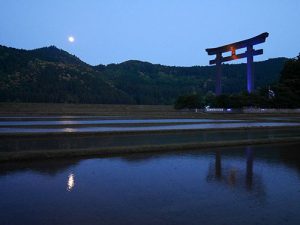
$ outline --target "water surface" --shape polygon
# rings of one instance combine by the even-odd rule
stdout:
[[[92,119],[94,120],[56,120],[26,121],[0,121],[0,126],[33,126],[41,125],[39,126],[48,125],[46,126],[55,125],[92,125],[96,124],[100,125],[107,124],[135,124],[168,123],[201,123],[206,122],[204,123],[215,122],[240,122],[240,120],[231,120],[209,119],[112,119],[114,120],[108,119],[105,120],[101,119],[102,120],[96,119]]]
[[[225,225],[240,224],[246,225],[251,224],[294,225],[300,223],[300,144],[286,145],[213,149],[204,152],[200,151],[182,152],[163,154],[147,154],[125,155],[120,157],[70,160],[62,160],[20,163],[0,164],[0,224],[18,225],[31,224],[55,225],[68,224],[99,224],[121,225],[160,224],[169,225],[184,224],[221,224]]]
[[[63,128],[0,128],[0,133],[7,134],[12,134],[16,133],[20,134],[25,133],[36,133],[34,134],[41,133],[81,133],[104,132],[127,132],[150,131],[160,131],[183,130],[190,130],[213,129],[217,129],[240,128],[271,127],[281,127],[285,126],[294,127],[300,126],[300,123],[282,122],[243,122],[229,123],[209,123],[193,124],[175,125],[153,126],[148,126],[126,127],[87,127],[67,128],[69,127]]]

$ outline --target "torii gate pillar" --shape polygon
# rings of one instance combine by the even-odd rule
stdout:
[[[216,95],[220,95],[222,92],[221,82],[222,72],[222,68],[221,66],[222,62],[221,60],[222,56],[221,54],[217,54],[216,61],[216,71],[217,69],[216,74]]]
[[[210,60],[210,65],[215,64],[216,66],[216,95],[220,95],[222,92],[221,80],[222,74],[222,63],[229,61],[243,58],[247,58],[247,89],[248,93],[252,93],[255,89],[254,88],[254,79],[253,66],[254,56],[263,54],[263,49],[254,50],[253,46],[262,43],[264,43],[269,34],[265,32],[255,37],[249,39],[223,46],[215,48],[206,49],[208,55],[216,55],[216,58],[214,60]],[[236,49],[246,48],[246,52],[236,55]],[[231,56],[226,57],[222,57],[222,53],[226,52],[231,52]]]
[[[254,82],[253,61],[253,45],[249,46],[248,45],[246,53],[247,55],[247,89],[248,93],[252,93],[254,90]]]

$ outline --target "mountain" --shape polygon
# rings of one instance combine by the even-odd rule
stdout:
[[[68,53],[53,46],[29,51],[0,46],[0,101],[5,102],[59,102],[78,103],[118,103],[116,104],[124,103],[131,104],[135,103],[133,99],[121,90],[117,89],[111,84],[103,79],[102,74],[92,67],[81,61],[76,57]]]
[[[179,95],[182,95],[194,93],[205,94],[209,91],[214,91],[215,67],[209,66],[178,67],[172,66],[167,66],[132,60],[117,64],[91,66],[83,62],[77,57],[57,48],[53,46],[32,50],[24,50],[0,46],[0,101],[5,102],[57,102],[82,103],[127,104],[173,104]],[[255,63],[255,85],[258,88],[277,82],[284,64],[288,60],[285,58],[277,58]],[[227,65],[223,65],[223,79],[224,93],[236,93],[246,90],[246,64],[237,64]]]
[[[131,60],[120,64],[111,64],[107,66],[96,66],[96,69],[104,74],[105,79],[111,82],[119,89],[127,93],[135,99],[138,104],[169,104],[175,101],[178,96],[195,93],[206,94],[209,90],[214,92],[215,86],[215,66],[204,66],[182,67],[155,65],[150,63]],[[277,82],[284,64],[288,60],[285,58],[276,58],[260,62],[256,62],[254,66],[255,72],[255,83],[257,89]],[[222,80],[224,93],[238,93],[246,90],[246,64],[227,64],[223,65],[223,75]]]

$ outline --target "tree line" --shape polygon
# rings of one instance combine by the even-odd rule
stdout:
[[[241,92],[237,94],[224,94],[217,96],[213,93],[209,92],[203,95],[199,94],[193,94],[183,95],[179,96],[175,102],[174,107],[177,109],[182,109],[186,108],[190,109],[197,108],[202,108],[206,106],[221,108],[237,108],[250,107],[273,108],[300,108],[300,53],[298,56],[285,62],[285,63],[280,76],[279,81],[271,85],[260,88],[253,93]]]

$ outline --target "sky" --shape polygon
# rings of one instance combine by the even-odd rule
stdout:
[[[65,50],[91,65],[117,63],[129,60],[140,60],[158,64],[182,66],[207,65],[212,56],[208,56],[204,49],[212,47],[216,47],[252,37],[264,32],[269,32],[270,36],[265,43],[256,46],[255,49],[264,48],[264,55],[255,57],[256,61],[279,57],[296,57],[300,51],[300,0],[179,0],[0,0],[0,45],[25,49],[33,49],[53,45]],[[75,38],[74,42],[67,41],[70,36]],[[245,58],[234,62],[245,62]]]

